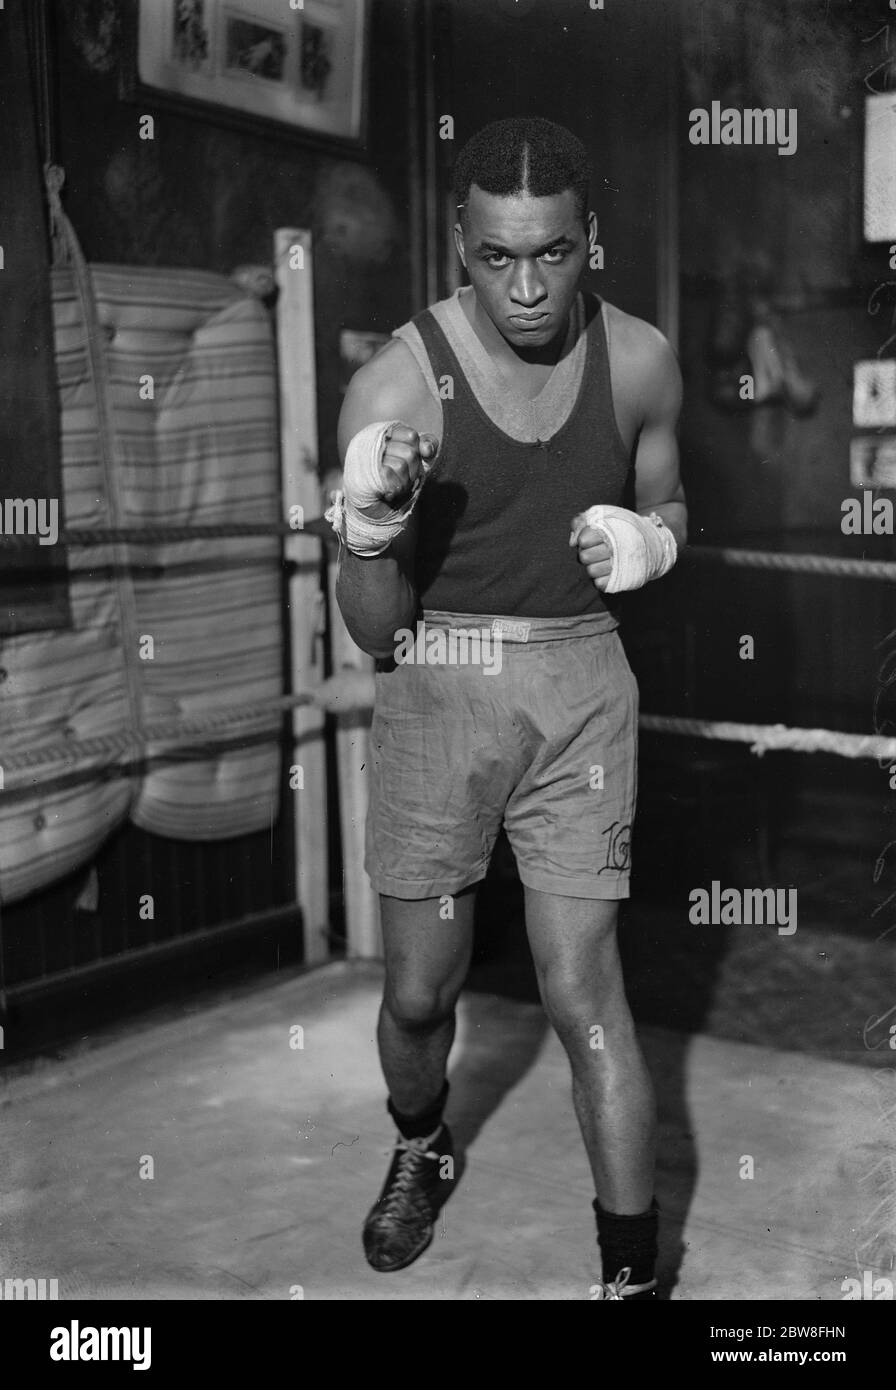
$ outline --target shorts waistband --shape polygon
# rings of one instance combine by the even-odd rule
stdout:
[[[494,614],[473,614],[424,609],[423,622],[427,627],[470,631],[487,632],[494,638],[500,637],[502,642],[531,645],[610,633],[619,627],[618,618],[607,610],[598,613],[556,617],[525,617]]]

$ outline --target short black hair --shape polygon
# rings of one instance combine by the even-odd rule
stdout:
[[[585,145],[565,127],[542,118],[509,118],[489,123],[470,138],[461,149],[454,166],[453,177],[456,204],[461,208],[468,201],[471,185],[475,184],[485,192],[500,196],[510,196],[525,193],[535,197],[556,195],[570,189],[574,193],[578,215],[584,223],[587,217],[591,166]]]

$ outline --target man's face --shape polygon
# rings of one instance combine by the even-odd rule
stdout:
[[[589,234],[596,235],[594,213],[590,214],[587,232],[577,212],[573,191],[538,198],[525,194],[505,196],[486,193],[473,183],[464,212],[463,224],[455,227],[456,244],[478,300],[498,330],[511,345],[519,349],[543,347],[564,331],[588,252]]]

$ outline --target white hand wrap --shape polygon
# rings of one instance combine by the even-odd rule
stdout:
[[[599,531],[610,547],[613,568],[603,591],[613,593],[637,589],[668,572],[677,560],[677,545],[674,535],[655,512],[646,517],[626,509],[609,505],[595,505],[578,515],[572,522],[572,539],[577,542],[579,535],[586,526]]]
[[[382,491],[388,481],[381,463],[389,431],[402,421],[373,422],[360,431],[351,439],[346,452],[342,489],[331,494],[332,504],[325,514],[325,518],[351,551],[360,555],[369,556],[380,554],[405,527],[434,462],[422,460],[423,472],[418,476],[409,499],[399,508],[380,518],[362,515],[360,509],[382,500]]]

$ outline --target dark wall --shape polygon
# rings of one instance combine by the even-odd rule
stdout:
[[[441,150],[446,171],[450,169],[454,153],[482,124],[511,116],[540,116],[569,126],[588,147],[595,172],[592,199],[605,256],[604,272],[587,272],[586,284],[629,312],[656,322],[657,206],[661,176],[659,149],[666,116],[666,3],[662,0],[634,0],[599,11],[577,0],[499,0],[454,0],[450,7],[453,36],[451,59],[438,95],[439,111],[455,117],[455,141]]]
[[[891,15],[886,5],[869,0],[835,0],[823,7],[806,0],[761,0],[747,7],[681,0],[683,58],[681,172],[682,363],[686,390],[681,432],[684,473],[694,534],[703,539],[777,550],[804,550],[831,556],[893,558],[893,537],[845,538],[840,531],[842,499],[859,493],[848,481],[854,361],[875,356],[891,330],[892,297],[871,313],[874,290],[892,279],[886,246],[870,246],[862,240],[862,141],[865,92],[888,84],[882,26]],[[750,570],[717,575],[704,616],[707,698],[717,707],[748,703],[752,686],[758,707],[773,704],[779,718],[798,723],[827,722],[833,727],[868,729],[876,661],[875,643],[886,631],[887,586],[863,581],[785,577],[769,583]],[[816,408],[802,415],[782,401],[731,413],[711,401],[710,367],[724,286],[750,322],[766,311],[780,351],[817,390]],[[797,152],[783,157],[769,147],[694,146],[687,139],[689,108],[708,108],[714,98],[724,105],[797,109]],[[752,668],[730,656],[744,632],[755,633],[758,651],[770,654]]]
[[[322,469],[333,464],[338,406],[338,335],[341,325],[387,331],[421,307],[412,297],[411,183],[414,169],[409,130],[416,93],[411,31],[423,16],[424,0],[372,0],[369,158],[345,158],[272,132],[261,136],[142,101],[137,104],[120,99],[121,30],[128,8],[122,3],[96,6],[87,0],[56,4],[59,80],[58,157],[67,171],[66,205],[89,260],[196,266],[227,272],[240,263],[270,261],[272,229],[285,225],[308,226],[313,236]],[[593,203],[598,214],[606,270],[587,273],[590,284],[629,311],[656,320],[656,258],[660,136],[666,117],[666,0],[632,0],[612,13],[591,10],[579,0],[454,0],[438,6],[443,22],[421,64],[436,73],[435,114],[451,113],[456,121],[453,145],[437,143],[438,160],[447,179],[455,150],[479,125],[507,114],[543,114],[579,132],[592,154],[596,172]],[[138,140],[138,116],[146,111],[155,117],[155,140]]]
[[[885,249],[862,241],[862,134],[867,75],[877,90],[893,89],[896,74],[886,69],[887,0],[796,0],[631,2],[597,11],[576,0],[451,0],[449,45],[437,47],[436,112],[454,116],[456,140],[435,145],[446,186],[455,151],[480,124],[510,114],[547,116],[574,128],[591,151],[597,177],[592,193],[607,261],[604,272],[588,272],[587,283],[630,312],[659,322],[664,289],[658,265],[667,249],[666,199],[677,197],[681,303],[678,342],[685,387],[680,436],[693,539],[747,547],[890,558],[893,537],[842,537],[840,502],[855,491],[849,483],[853,361],[874,355],[891,331],[892,297],[868,312],[873,289],[892,278]],[[645,709],[688,710],[711,717],[870,730],[879,640],[891,627],[889,587],[864,581],[706,569],[676,588],[671,581],[626,606],[627,641],[634,658],[641,640],[646,654],[638,663]],[[734,279],[745,295],[765,299],[779,340],[819,395],[814,411],[800,416],[780,402],[734,415],[710,400],[708,354],[722,285]],[[730,105],[798,108],[798,150],[791,158],[766,148],[695,147],[688,140],[688,111],[716,99]],[[835,792],[848,784],[853,770],[838,759],[828,780]],[[815,774],[817,764],[804,757],[788,776],[794,787]],[[754,662],[739,659],[739,638],[748,632],[756,639]]]
[[[884,0],[757,0],[749,5],[679,0],[682,38],[681,137],[681,358],[686,390],[681,427],[682,463],[694,538],[717,544],[835,556],[893,559],[896,553],[893,537],[843,537],[840,527],[842,499],[860,494],[848,481],[854,361],[876,356],[892,331],[893,297],[885,291],[874,313],[874,291],[893,279],[886,246],[870,246],[862,240],[862,154],[864,99],[869,90],[892,90],[896,69],[887,66],[887,26],[894,16]],[[872,732],[880,640],[893,626],[892,588],[885,584],[839,577],[787,576],[740,569],[704,569],[691,588],[698,712],[708,716]],[[782,401],[733,413],[711,400],[711,373],[724,293],[751,320],[758,304],[767,315],[780,349],[818,392],[815,408],[802,416]],[[816,816],[839,843],[879,847],[888,780],[874,763],[804,757],[769,760],[776,775],[778,807]],[[689,110],[721,105],[798,109],[798,147],[791,157],[766,147],[692,145],[687,138]],[[755,661],[738,659],[740,635],[755,637]]]
[[[664,242],[663,199],[680,177],[681,355],[686,390],[681,432],[683,464],[695,537],[843,554],[839,503],[847,495],[853,361],[879,349],[892,306],[870,315],[867,296],[890,277],[885,248],[863,247],[861,236],[861,124],[866,75],[887,56],[876,33],[890,13],[883,0],[758,0],[749,6],[693,0],[631,0],[599,11],[578,0],[455,0],[435,5],[437,21],[421,67],[434,75],[433,116],[453,115],[455,139],[434,144],[444,190],[456,150],[481,123],[510,114],[542,114],[572,126],[590,147],[596,172],[593,194],[607,264],[586,281],[623,307],[656,322],[661,291],[656,263]],[[70,0],[57,6],[60,158],[67,171],[66,203],[89,259],[203,266],[227,272],[240,262],[269,261],[273,228],[289,223],[313,230],[322,469],[334,463],[340,325],[389,330],[419,307],[413,288],[410,124],[414,102],[425,103],[410,43],[424,0],[373,0],[369,160],[335,156],[288,137],[254,135],[155,108],[156,140],[137,139],[139,106],[120,100],[116,25],[90,37],[90,13],[123,14],[123,7]],[[764,600],[762,580],[741,570],[708,587],[716,608],[698,621],[712,646],[759,628],[764,652],[777,648],[774,666],[745,688],[743,663],[711,662],[705,671],[708,700],[729,712],[865,722],[873,645],[865,637],[883,621],[884,591],[872,585],[781,579]],[[779,404],[732,416],[709,399],[707,357],[720,284],[734,276],[748,292],[767,296],[800,370],[818,384],[819,406],[803,419]],[[783,159],[768,149],[693,147],[687,140],[687,110],[715,99],[737,105],[798,107],[799,152]],[[671,118],[678,130],[678,167],[663,156],[663,134]],[[680,72],[679,111],[668,110],[669,76]],[[890,538],[871,538],[868,553],[891,553]]]
[[[410,314],[408,113],[409,15],[414,0],[372,0],[369,105],[370,140],[367,158],[335,155],[287,135],[243,132],[208,119],[174,113],[144,98],[137,105],[119,97],[121,46],[127,11],[121,4],[96,7],[87,0],[66,0],[56,6],[59,75],[58,156],[66,171],[66,205],[88,260],[198,267],[228,273],[240,263],[271,263],[273,230],[283,226],[310,227],[313,235],[315,312],[322,468],[333,466],[338,408],[338,341],[340,326],[389,330]],[[155,139],[138,140],[138,116],[145,112],[154,115]],[[94,15],[111,16],[98,30]]]
[[[120,97],[121,62],[128,9],[116,0],[66,0],[52,6],[51,45],[56,109],[54,158],[65,168],[64,204],[89,262],[192,267],[228,274],[240,264],[272,264],[274,229],[285,226],[310,228],[313,235],[316,356],[322,470],[335,465],[335,429],[339,406],[339,333],[341,326],[388,331],[410,314],[410,161],[407,157],[412,0],[372,0],[368,155],[350,158],[271,131],[259,134],[171,111],[143,97],[137,105]],[[83,870],[4,910],[3,969],[8,989],[94,963],[177,933],[193,937],[190,962],[179,957],[172,980],[222,967],[222,943],[214,938],[215,967],[199,953],[196,934],[253,913],[276,917],[234,945],[228,965],[287,964],[301,952],[294,911],[275,912],[293,901],[291,797],[284,782],[283,799],[273,831],[216,844],[182,845],[128,826],[112,838],[97,858],[99,881],[97,902],[85,907]],[[137,886],[149,878],[171,886],[170,914],[143,939],[130,925]],[[146,112],[155,118],[154,140],[138,139],[138,117]],[[18,1003],[5,1018],[20,1039],[23,1025]]]

